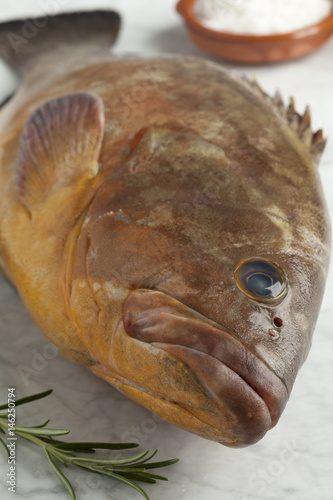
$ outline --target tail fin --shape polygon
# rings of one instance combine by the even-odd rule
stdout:
[[[108,49],[115,42],[120,26],[120,17],[115,11],[90,11],[65,14],[40,18],[34,18],[0,24],[0,55],[10,67],[21,73],[26,72],[34,63],[37,58],[60,49],[65,49],[69,46],[96,49]]]

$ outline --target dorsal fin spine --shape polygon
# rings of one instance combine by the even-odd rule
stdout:
[[[311,115],[309,106],[306,106],[304,114],[300,115],[295,108],[295,101],[293,97],[290,97],[289,105],[286,107],[279,91],[278,90],[273,98],[263,91],[254,77],[251,81],[246,76],[242,76],[242,80],[246,82],[259,97],[264,97],[267,101],[271,103],[279,115],[288,125],[301,142],[307,147],[312,158],[315,164],[318,164],[326,145],[327,139],[324,138],[322,128],[313,133],[311,127]]]

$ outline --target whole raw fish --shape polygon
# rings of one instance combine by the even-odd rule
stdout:
[[[211,62],[191,57],[164,57],[156,59],[117,59],[108,52],[118,30],[119,17],[111,12],[73,14],[6,24],[0,27],[0,54],[25,75],[22,85],[0,112],[0,263],[5,274],[16,287],[38,326],[66,357],[81,364],[166,421],[204,437],[236,448],[257,442],[277,422],[285,406],[298,371],[308,354],[323,294],[330,253],[329,223],[316,165],[325,144],[321,130],[312,134],[308,109],[302,117],[295,112],[293,101],[286,110],[278,93],[272,100],[253,82],[227,72]]]

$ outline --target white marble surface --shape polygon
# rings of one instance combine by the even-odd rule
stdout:
[[[54,388],[54,396],[19,411],[19,418],[24,423],[40,422],[52,415],[52,426],[71,428],[72,439],[117,440],[137,440],[145,450],[159,448],[160,459],[179,456],[181,463],[166,471],[170,482],[146,487],[151,499],[214,500],[333,500],[333,494],[333,286],[333,275],[331,271],[310,355],[298,377],[290,400],[278,425],[257,445],[241,450],[232,450],[204,440],[162,422],[154,423],[149,412],[133,403],[102,381],[94,377],[82,367],[72,364],[55,353],[30,318],[13,289],[0,278],[0,333],[1,337],[0,360],[0,401],[5,399],[7,386],[15,386],[20,397],[49,388]],[[171,52],[204,55],[187,40],[180,17],[174,12],[175,0],[132,0],[86,1],[62,0],[46,1],[20,0],[10,3],[6,0],[0,0],[0,17],[9,19],[20,15],[41,13],[45,6],[51,4],[62,10],[74,10],[82,6],[113,6],[121,12],[124,18],[122,33],[116,48],[117,52],[139,51],[148,54]],[[265,90],[272,92],[278,87],[285,98],[294,94],[299,109],[310,103],[315,126],[324,128],[330,139],[320,167],[321,174],[331,214],[333,214],[333,39],[316,53],[298,61],[267,67],[237,67],[249,75],[255,74]],[[48,464],[32,446],[18,442],[17,500],[65,500],[69,497],[50,470]],[[132,500],[140,498],[137,493],[114,481],[70,471],[69,475],[81,500],[86,500],[93,496],[94,500]],[[6,488],[7,462],[1,453],[0,458],[0,500],[9,500],[14,497]],[[15,84],[15,79],[1,64],[0,69],[0,95],[4,96]],[[29,377],[22,376],[29,369]]]

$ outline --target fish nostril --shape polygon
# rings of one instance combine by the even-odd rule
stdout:
[[[283,322],[282,319],[278,318],[279,317],[274,317],[273,319],[273,323],[275,327],[280,328],[283,326]]]
[[[270,329],[268,332],[268,333],[271,337],[274,341],[275,340],[279,339],[280,335],[278,331],[274,329]]]

